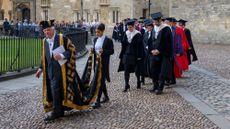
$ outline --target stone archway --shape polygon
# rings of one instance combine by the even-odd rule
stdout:
[[[16,18],[20,20],[25,20],[25,19],[29,20],[31,17],[30,16],[30,12],[31,14],[29,3],[28,4],[26,3],[21,3],[16,6],[15,7],[16,14]]]

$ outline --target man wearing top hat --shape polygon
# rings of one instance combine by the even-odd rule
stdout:
[[[43,21],[39,23],[42,27],[45,37],[43,40],[42,59],[42,64],[38,71],[37,70],[36,77],[39,78],[42,72],[43,74],[43,102],[45,110],[45,112],[52,111],[50,115],[48,115],[45,119],[45,121],[48,121],[56,119],[63,116],[64,114],[64,106],[62,105],[63,95],[63,84],[67,84],[66,83],[63,79],[63,77],[67,75],[65,74],[67,73],[63,72],[63,68],[65,67],[66,63],[62,65],[57,62],[60,60],[67,59],[67,62],[71,62],[75,61],[75,48],[71,41],[65,37],[62,37],[62,35],[58,35],[55,30],[54,25],[54,20],[51,20],[47,21]],[[54,50],[61,46],[63,46],[65,50],[63,53],[53,53]],[[72,60],[69,59],[72,58]]]
[[[173,49],[172,42],[172,33],[170,27],[164,24],[163,23],[162,18],[162,14],[159,12],[151,14],[151,16],[153,20],[154,28],[152,32],[152,44],[148,44],[148,48],[150,53],[149,61],[150,67],[150,75],[153,81],[153,89],[149,91],[152,92],[153,92],[157,94],[157,95],[162,94],[164,87],[166,78],[167,79],[171,79],[172,75],[172,62],[173,52],[172,47]]]

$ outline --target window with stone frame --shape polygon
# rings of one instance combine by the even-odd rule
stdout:
[[[98,23],[99,19],[99,12],[96,12],[96,20]]]
[[[49,18],[48,10],[44,10],[43,12],[44,18],[44,20],[48,20]]]
[[[77,17],[78,22],[80,19],[80,13],[79,12],[75,13],[78,15],[76,15]]]
[[[119,19],[119,11],[115,10],[113,10],[112,12],[112,16],[113,20],[112,18],[113,23],[118,23]]]
[[[0,10],[0,20],[4,20],[4,10]]]

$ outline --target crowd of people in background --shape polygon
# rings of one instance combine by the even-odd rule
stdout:
[[[6,17],[2,25],[2,29],[0,33],[1,35],[8,36],[27,37],[43,37],[44,35],[42,31],[38,21],[33,21],[25,19],[22,21],[18,20],[18,19],[14,21],[9,21]],[[82,20],[80,20],[73,22],[59,21],[55,21],[55,27],[59,33],[60,32],[63,30],[68,30],[73,28],[77,28],[90,31],[92,35],[95,34],[95,28],[97,24],[99,24],[100,23],[95,21],[91,22],[85,22],[85,20],[81,21]]]

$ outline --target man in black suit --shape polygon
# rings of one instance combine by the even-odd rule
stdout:
[[[104,35],[105,25],[102,23],[100,23],[100,24],[96,26],[96,36],[97,36],[94,40],[94,46],[95,56],[96,58],[96,54],[101,54],[102,64],[102,76],[101,87],[99,91],[97,101],[93,107],[95,108],[99,108],[100,106],[101,101],[100,101],[102,93],[104,94],[104,98],[102,102],[103,103],[108,102],[109,100],[109,98],[107,90],[105,81],[108,80],[106,81],[110,82],[109,65],[110,61],[110,57],[114,52],[114,48],[113,41],[111,39]]]

